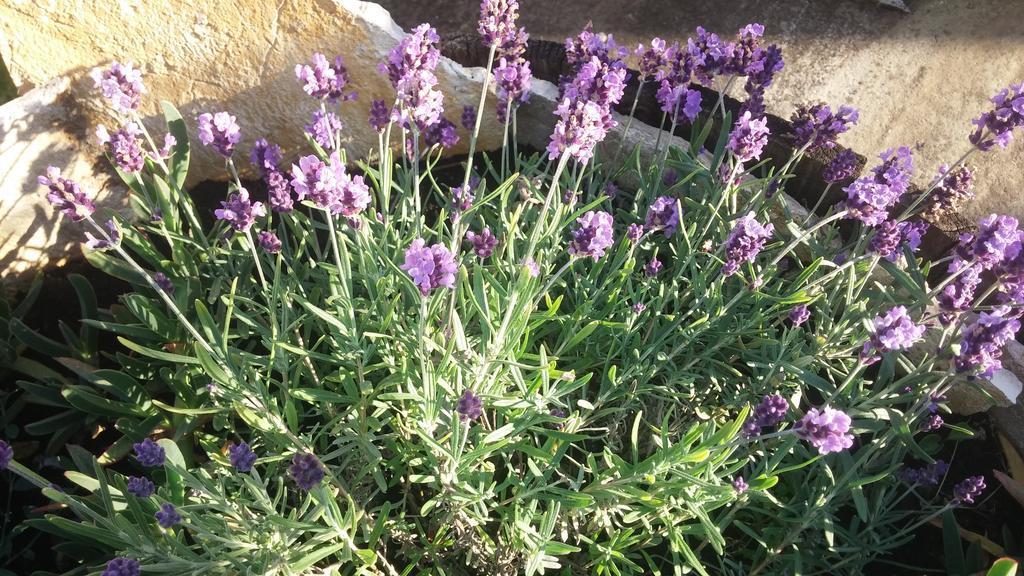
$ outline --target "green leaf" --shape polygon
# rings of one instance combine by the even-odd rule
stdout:
[[[336,393],[320,389],[304,388],[289,389],[289,394],[297,399],[312,403],[327,403],[346,404],[351,403],[354,399]]]
[[[947,572],[950,576],[967,576],[966,561],[960,539],[959,528],[952,510],[946,510],[943,515],[943,531],[944,555]]]
[[[168,132],[175,138],[176,142],[171,156],[168,161],[170,173],[169,178],[175,190],[183,190],[190,162],[190,144],[186,124],[179,112],[172,103],[165,101],[159,102],[168,126]]]
[[[118,341],[127,348],[135,352],[154,359],[167,361],[172,363],[191,364],[201,364],[200,359],[162,351],[155,350],[139,345],[123,337],[118,337]]]
[[[1016,560],[1009,558],[999,558],[988,571],[987,576],[1015,576],[1017,572],[1018,564]]]

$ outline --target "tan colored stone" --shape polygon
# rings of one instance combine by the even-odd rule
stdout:
[[[201,112],[226,110],[236,115],[244,136],[240,151],[243,159],[255,138],[267,137],[281,145],[290,158],[307,149],[302,128],[319,104],[305,94],[294,76],[294,64],[307,62],[313,52],[344,56],[351,78],[351,88],[360,95],[357,101],[342,103],[339,113],[345,126],[344,143],[350,158],[362,158],[377,146],[377,135],[366,122],[371,99],[393,100],[393,92],[386,78],[377,71],[377,65],[404,34],[380,5],[354,0],[292,0],[235,2],[224,0],[160,0],[108,2],[100,0],[52,1],[16,0],[0,4],[0,49],[18,86],[32,86],[63,75],[73,79],[71,90],[83,104],[88,125],[116,123],[93,88],[87,71],[115,60],[131,61],[143,69],[148,90],[141,105],[150,129],[159,130],[158,102],[165,99],[177,105],[194,136],[196,118]],[[457,123],[463,105],[476,105],[483,71],[470,71],[444,59],[437,70],[448,116]],[[196,145],[188,183],[226,177],[222,160],[206,148]],[[494,146],[502,135],[494,122],[486,123],[481,145]],[[469,136],[461,129],[461,143],[452,153],[464,152]],[[248,171],[248,161],[239,161],[239,167]]]

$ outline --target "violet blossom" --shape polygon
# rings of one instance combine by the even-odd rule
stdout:
[[[576,219],[577,229],[572,232],[572,240],[569,247],[569,253],[574,256],[581,257],[590,257],[596,261],[605,254],[605,250],[613,244],[613,222],[611,214],[603,211],[590,211]]]
[[[231,157],[235,146],[240,142],[241,137],[240,130],[235,117],[227,112],[218,112],[214,114],[204,113],[198,117],[198,137],[201,143],[212,148],[224,157]]]
[[[288,473],[299,489],[303,491],[308,492],[321,483],[325,476],[325,472],[320,462],[315,455],[307,453],[302,453],[293,455],[291,464],[288,468]]]
[[[860,167],[860,161],[856,154],[852,150],[846,149],[840,152],[826,167],[823,171],[822,176],[825,182],[831,184],[847,180],[855,176]]]
[[[104,226],[107,230],[107,234],[108,238],[99,238],[87,231],[84,234],[86,238],[86,245],[89,250],[104,250],[116,246],[120,243],[121,235],[120,230],[116,223],[112,220],[108,219]]]
[[[379,99],[374,99],[371,103],[369,111],[369,124],[379,133],[383,133],[390,120],[390,112],[384,101]]]
[[[422,237],[414,240],[405,253],[405,262],[399,267],[408,273],[419,290],[425,296],[435,289],[441,287],[455,289],[455,277],[458,266],[451,252],[443,244],[435,244],[428,247]]]
[[[872,362],[877,360],[879,354],[908,349],[921,339],[925,331],[925,326],[916,324],[908,314],[905,306],[896,306],[883,315],[877,316],[873,319],[872,335],[864,345],[861,354],[862,359],[866,362]]]
[[[247,443],[243,442],[237,444],[233,443],[228,447],[229,457],[229,461],[232,467],[241,472],[245,473],[251,470],[257,458],[253,451]]]
[[[899,474],[900,479],[909,484],[924,486],[934,486],[938,485],[949,470],[949,464],[942,460],[938,460],[921,468],[914,468],[904,467]]]
[[[319,146],[325,150],[334,150],[336,147],[336,137],[343,127],[340,119],[334,112],[317,110],[313,114],[310,124],[305,125],[305,131]]]
[[[137,124],[133,122],[129,122],[111,135],[103,124],[99,125],[96,132],[98,140],[120,170],[130,173],[136,173],[141,171],[145,165],[145,156],[140,138],[142,132]]]
[[[489,227],[484,227],[482,231],[478,234],[471,231],[466,231],[466,240],[472,243],[475,254],[481,259],[485,259],[491,256],[498,244],[498,239],[494,236]]]
[[[456,406],[456,411],[459,415],[460,420],[464,422],[475,420],[481,417],[483,412],[483,406],[482,399],[467,388],[459,399]]]
[[[954,503],[959,504],[975,504],[975,500],[981,495],[986,488],[983,475],[969,477],[954,486]]]
[[[977,127],[969,138],[970,142],[980,150],[985,151],[990,150],[996,145],[1005,149],[1013,139],[1013,130],[1024,126],[1024,83],[1019,83],[1002,90],[990,99],[995,106],[992,110],[984,113],[972,123]]]
[[[853,435],[849,433],[851,425],[851,419],[846,413],[829,407],[824,407],[820,410],[816,408],[809,409],[795,427],[797,436],[811,444],[822,455],[845,450],[851,447],[853,443]]]
[[[348,73],[341,56],[336,56],[332,63],[322,53],[313,53],[312,58],[312,66],[299,64],[295,66],[295,75],[303,85],[303,89],[306,93],[315,98],[333,101],[355,99],[355,93],[343,94],[349,80]]]
[[[143,467],[159,467],[164,465],[166,458],[166,454],[164,449],[151,439],[147,438],[141,442],[133,444],[133,448],[135,452],[135,457]]]
[[[162,503],[159,510],[154,515],[158,523],[162,528],[169,529],[183,521],[182,517],[173,504],[169,503]]]
[[[996,370],[1002,368],[1001,359],[1004,345],[1015,337],[1020,328],[1019,314],[1012,313],[1008,307],[998,307],[990,312],[981,312],[977,320],[963,330],[959,354],[953,359],[957,372],[975,373],[985,378],[990,378]]]
[[[125,557],[119,557],[113,559],[108,562],[100,576],[140,576],[140,564],[136,559]]]
[[[644,270],[645,274],[648,278],[653,278],[657,276],[663,268],[662,262],[657,259],[652,257],[649,261],[645,266]]]
[[[868,245],[868,250],[875,253],[891,262],[896,262],[903,253],[903,246],[908,247],[912,253],[920,246],[922,237],[928,228],[928,224],[921,221],[909,221],[895,222],[887,220],[882,223],[876,228],[875,233]]]
[[[7,469],[13,458],[13,448],[5,441],[0,438],[0,471]]]
[[[644,232],[644,226],[640,224],[634,224],[630,224],[627,228],[626,236],[629,241],[635,243],[639,241],[642,237]]]
[[[147,93],[142,80],[142,71],[134,68],[131,63],[122,63],[114,61],[108,69],[96,68],[92,69],[90,75],[94,82],[96,87],[100,88],[102,95],[110,100],[114,109],[118,112],[128,114],[138,109],[142,94]]]
[[[725,244],[726,261],[722,268],[722,274],[727,277],[736,273],[743,262],[753,262],[766,243],[773,236],[774,228],[772,224],[762,225],[755,220],[754,212],[750,212],[736,222]]]
[[[790,311],[788,317],[794,327],[802,325],[809,320],[811,313],[807,305],[805,304],[800,304],[793,307]]]
[[[907,189],[913,168],[911,151],[906,146],[898,149],[889,149],[880,156],[882,163],[872,170],[872,174],[856,180],[844,189],[847,193],[846,207],[849,212],[848,217],[857,219],[867,226],[877,226],[888,219],[890,209],[896,204]]]
[[[768,140],[769,131],[766,118],[753,119],[749,111],[743,113],[734,125],[729,141],[726,147],[733,153],[738,163],[742,164],[752,160],[759,159]]]
[[[39,176],[37,180],[39,184],[48,188],[47,198],[51,205],[65,216],[75,222],[79,222],[88,217],[95,211],[95,206],[92,201],[81,189],[77,183],[69,179],[61,177],[60,169],[53,166],[48,166],[45,176]]]
[[[263,250],[269,254],[276,254],[280,252],[282,248],[282,243],[275,233],[270,231],[260,231],[258,234],[258,243]]]
[[[473,130],[475,127],[477,113],[475,107],[469,105],[465,105],[461,114],[460,120],[464,129],[469,130]]]
[[[139,498],[147,498],[155,493],[155,484],[150,480],[144,477],[137,477],[133,476],[128,478],[126,485],[126,488],[129,493]]]
[[[656,230],[661,229],[666,238],[671,237],[677,228],[680,218],[680,214],[677,201],[675,198],[667,196],[659,196],[650,206],[646,214],[645,223],[644,228],[651,230]]]
[[[516,32],[516,23],[519,7],[517,0],[482,0],[480,6],[480,15],[477,29],[483,40],[485,45],[489,47],[496,47],[508,41]]]
[[[229,194],[228,199],[221,202],[222,207],[214,212],[217,219],[225,221],[236,231],[245,232],[255,223],[257,217],[266,216],[265,206],[260,202],[250,202],[249,193],[245,188],[239,188],[237,192]]]
[[[849,130],[851,126],[857,123],[859,116],[857,109],[843,105],[834,113],[826,103],[800,106],[793,115],[791,120],[794,134],[794,144],[798,149],[806,146],[809,151],[822,148],[833,148],[839,135]]]
[[[390,52],[387,60],[379,65],[380,71],[387,76],[396,92],[398,107],[391,112],[391,120],[400,122],[404,126],[411,128],[413,124],[422,127],[430,126],[439,121],[443,112],[443,95],[437,88],[438,81],[434,72],[440,60],[440,53],[436,46],[439,38],[434,28],[427,24],[421,24],[399,42]]]
[[[299,164],[292,166],[292,185],[300,201],[308,197],[318,208],[329,211],[333,215],[340,214],[347,217],[355,216],[367,208],[370,202],[369,188],[362,176],[350,176],[340,158],[339,152],[331,153],[327,164],[312,154],[299,159]]]

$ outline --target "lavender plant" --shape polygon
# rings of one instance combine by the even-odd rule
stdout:
[[[669,129],[692,124],[693,139],[682,149],[660,142],[654,162],[602,146],[628,78],[625,48],[589,29],[566,43],[575,74],[562,79],[551,143],[541,155],[514,151],[516,116],[532,85],[515,0],[483,0],[480,24],[498,97],[497,121],[513,128],[498,161],[475,167],[471,153],[460,176],[447,183],[434,176],[443,149],[459,139],[437,86],[437,33],[419,25],[380,66],[396,91],[392,101],[374,100],[369,120],[379,134],[376,164],[346,157],[336,113],[352,99],[344,59],[317,54],[294,70],[303,90],[322,104],[308,131],[310,149],[284,151],[261,137],[249,154],[261,182],[249,191],[238,175],[243,129],[228,111],[197,117],[198,142],[222,155],[231,183],[212,223],[183,189],[191,148],[185,122],[170,103],[161,103],[168,130],[160,149],[137,115],[145,88],[139,70],[118,63],[93,75],[125,123],[116,133],[100,132],[109,157],[132,192],[133,222],[94,208],[89,192],[51,168],[39,180],[55,208],[84,227],[90,263],[134,286],[117,304],[83,321],[83,328],[116,335],[121,348],[70,362],[25,384],[26,391],[113,419],[122,436],[97,458],[73,446],[69,484],[57,489],[0,446],[0,466],[33,481],[64,510],[30,524],[69,539],[84,571],[105,576],[176,574],[860,574],[868,563],[906,542],[928,519],[983,497],[984,478],[944,481],[948,466],[934,458],[944,393],[957,378],[985,378],[998,368],[1002,345],[1020,329],[1023,232],[1011,217],[988,217],[949,259],[930,263],[914,255],[926,224],[917,216],[947,210],[970,194],[969,155],[1005,144],[1024,121],[1021,87],[1001,93],[979,121],[969,149],[920,193],[908,194],[914,160],[905,146],[884,152],[877,167],[844,188],[846,199],[822,215],[795,216],[778,190],[808,149],[829,147],[858,120],[856,110],[809,104],[794,116],[796,148],[780,169],[766,167],[764,95],[782,64],[780,49],[762,43],[763,26],[748,25],[730,42],[700,28],[690,40],[639,47],[640,83],[654,82]],[[692,81],[723,88],[742,80],[750,97],[735,120],[720,101],[703,105]],[[456,111],[474,152],[489,95],[487,81],[478,107]],[[831,186],[853,177],[857,158],[841,153],[826,174]],[[712,146],[711,127],[717,117],[724,127]],[[839,233],[846,220],[857,233]]]

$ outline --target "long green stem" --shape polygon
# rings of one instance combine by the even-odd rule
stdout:
[[[482,121],[494,58],[498,44],[494,43],[490,48],[477,110],[476,119],[471,137],[466,167],[463,182],[463,187],[468,185],[472,172],[473,162],[479,131]]]

